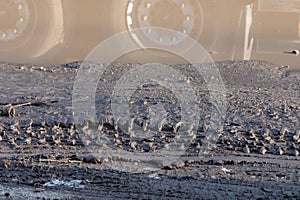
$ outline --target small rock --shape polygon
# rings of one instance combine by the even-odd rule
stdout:
[[[154,144],[155,143],[152,142],[148,143],[149,148],[153,148]]]
[[[177,160],[175,161],[170,165],[168,165],[164,166],[165,171],[166,170],[169,170],[181,168],[185,166],[185,163],[181,160]]]
[[[284,138],[286,133],[290,132],[289,131],[286,127],[284,127],[280,130],[280,134],[279,139],[283,139]]]
[[[172,166],[175,168],[181,168],[185,166],[185,162],[181,160],[177,159],[176,161],[172,163]]]
[[[61,139],[59,138],[55,138],[55,136],[53,136],[52,139],[53,143],[57,145],[61,143]]]
[[[220,159],[213,159],[215,160],[211,160],[211,163],[214,165],[223,165],[224,164],[224,160]]]
[[[266,129],[263,134],[263,138],[265,138],[265,139],[270,136],[270,130],[268,129]]]
[[[45,144],[46,142],[46,140],[47,139],[43,138],[38,140],[38,144]]]
[[[32,144],[31,143],[31,138],[29,137],[25,139],[24,142],[28,145]]]
[[[42,188],[36,188],[34,191],[34,192],[39,193],[44,191],[44,189]]]
[[[273,139],[269,136],[268,136],[266,137],[265,138],[266,141],[271,141]]]
[[[157,173],[152,173],[154,174],[149,174],[148,177],[152,179],[161,179]]]
[[[119,145],[123,143],[118,139],[116,139],[115,142],[115,144]]]
[[[265,192],[272,193],[273,192],[272,189],[268,188],[263,188],[261,189]]]
[[[286,150],[286,154],[292,156],[298,156],[299,155],[299,151],[296,149],[291,149],[287,151]]]
[[[152,148],[153,147],[149,145],[151,144],[144,144],[143,143],[142,148],[145,152],[149,152]]]
[[[90,155],[86,155],[88,156],[82,156],[78,157],[78,160],[83,161],[81,162],[87,163],[96,164],[101,162],[95,157]]]
[[[243,149],[243,152],[249,154],[250,153],[250,149],[247,144]]]
[[[76,141],[77,140],[73,139],[72,140],[68,142],[68,144],[73,146],[76,145]]]
[[[130,147],[133,149],[136,149],[137,144],[138,143],[134,141],[130,143]]]
[[[298,156],[299,155],[299,151],[295,149],[293,152],[294,156]]]
[[[259,150],[259,153],[263,155],[267,152],[266,148],[265,147],[261,147]]]
[[[278,149],[278,153],[279,155],[283,155],[284,153],[283,149],[280,147]]]
[[[7,141],[11,144],[15,144],[15,140],[16,139],[12,138]]]
[[[221,170],[226,173],[230,173],[231,171],[232,170],[225,168],[223,166]]]
[[[273,145],[274,144],[276,143],[272,138],[269,142],[269,144]]]
[[[293,136],[293,141],[296,142],[299,140],[300,136],[300,129],[298,130],[297,130],[295,134]]]
[[[257,137],[255,133],[256,132],[249,132],[249,138],[252,139],[256,140],[257,142]]]

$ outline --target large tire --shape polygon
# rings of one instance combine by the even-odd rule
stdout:
[[[39,52],[43,45],[43,44],[49,35],[48,33],[52,26],[56,26],[52,22],[54,16],[52,11],[50,10],[53,5],[53,0],[45,0],[41,1],[31,0],[0,0],[0,57],[1,61],[18,62],[24,63],[25,62],[34,62],[40,56]],[[43,52],[44,53],[51,49],[44,49]],[[50,45],[50,47],[54,47]]]
[[[212,51],[222,24],[222,13],[224,10],[224,1],[192,0],[146,0],[128,0],[124,1],[112,1],[114,32],[130,31],[130,29],[151,27],[156,27],[172,29],[184,33],[198,42],[208,51]],[[126,56],[126,61],[137,62],[147,62],[151,61],[167,63],[172,63],[185,62],[185,61],[169,53],[155,50],[143,50],[132,53],[132,56]],[[146,38],[149,36],[143,35],[139,39],[143,40],[147,39],[155,42],[159,42],[152,38]],[[161,20],[158,18],[169,17],[171,18],[170,22]],[[183,18],[176,17],[184,12]],[[144,21],[140,19],[144,16],[145,17]],[[179,43],[185,41],[177,41],[177,45]],[[155,7],[151,11],[151,6]],[[149,16],[144,14],[149,12]],[[128,18],[130,18],[130,22],[128,22]],[[186,29],[184,25],[188,25]],[[176,22],[182,20],[180,23]],[[166,15],[172,15],[171,17]]]

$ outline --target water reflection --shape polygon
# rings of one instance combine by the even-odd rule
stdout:
[[[153,0],[129,0],[125,1],[111,0],[88,0],[84,1],[78,0],[46,0],[42,2],[38,0],[0,0],[0,61],[40,63],[60,63],[83,59],[99,43],[114,34],[135,28],[147,28],[153,26],[173,29],[186,34],[200,42],[216,61],[233,59],[258,60],[266,60],[281,65],[300,66],[298,54],[286,53],[300,49],[300,0],[230,0],[226,1],[220,0],[211,1],[207,0],[165,0],[161,1]],[[166,36],[156,35],[148,28],[144,36],[138,36],[140,41],[145,38],[154,42],[160,42],[165,45],[177,44],[182,41],[173,36]],[[148,59],[142,56],[140,62]]]

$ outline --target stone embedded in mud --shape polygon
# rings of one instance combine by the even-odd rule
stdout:
[[[76,145],[76,141],[77,140],[73,139],[69,141],[68,144],[68,145],[75,146]]]
[[[82,156],[78,157],[78,161],[79,160],[85,163],[96,164],[100,163],[100,159],[99,161],[95,156],[87,155],[86,156]]]
[[[57,145],[61,143],[61,139],[60,138],[52,137],[52,140],[55,145]]]
[[[299,155],[299,151],[295,149],[293,153],[294,153],[294,156],[298,156]]]
[[[266,148],[265,147],[261,147],[259,150],[259,153],[263,155],[267,152]]]
[[[257,137],[254,130],[252,129],[247,133],[249,134],[249,138],[252,139],[256,140],[257,138]]]
[[[299,151],[296,149],[291,149],[287,151],[286,154],[292,156],[299,156]]]
[[[176,168],[181,168],[185,166],[185,162],[181,160],[177,159],[176,161],[172,163],[172,166]]]
[[[262,136],[264,137],[262,138],[266,138],[265,139],[269,137],[270,135],[270,129],[266,129],[263,134]]]
[[[161,179],[161,177],[156,173],[152,173],[154,174],[150,174],[149,173],[148,178],[155,179]]]
[[[278,153],[279,155],[283,155],[284,154],[284,150],[280,147],[278,149]]]
[[[298,142],[298,141],[300,137],[300,129],[298,130],[297,130],[293,136],[293,140],[294,142]]]
[[[116,139],[115,142],[115,144],[119,145],[123,144],[122,143],[120,139]]]
[[[130,147],[134,150],[135,150],[138,144],[136,144],[138,143],[134,141],[130,143]]]
[[[38,140],[38,144],[46,144],[46,139],[44,138],[42,138]]]
[[[182,168],[185,166],[185,162],[179,159],[176,160],[172,163],[169,165],[164,166],[163,169],[168,170],[170,170]]]
[[[284,127],[280,130],[280,134],[279,139],[283,139],[285,137],[285,133],[286,135],[289,131],[288,128]]]
[[[24,143],[28,145],[31,145],[31,138],[29,137],[24,139]]]
[[[247,144],[243,149],[244,153],[245,153],[249,154],[250,153],[250,149]]]
[[[0,116],[10,117],[14,117],[15,115],[15,110],[14,106],[13,106],[10,104],[4,106],[0,106]]]

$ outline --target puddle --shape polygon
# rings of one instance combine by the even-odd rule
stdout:
[[[300,0],[256,0],[242,1],[236,0],[226,1],[166,1],[159,3],[155,0],[125,0],[120,4],[118,0],[90,0],[89,3],[78,1],[74,2],[68,0],[43,2],[35,1],[10,1],[0,0],[0,61],[40,64],[57,64],[84,59],[91,50],[104,40],[117,33],[135,28],[147,28],[144,36],[138,36],[139,42],[144,38],[151,42],[167,45],[173,45],[182,43],[185,38],[167,35],[159,36],[148,27],[170,28],[183,33],[195,39],[209,52],[219,52],[210,54],[215,61],[240,59],[247,60],[267,60],[279,65],[288,65],[294,67],[299,67],[299,56],[285,53],[300,49]],[[134,62],[148,62],[148,57],[154,56],[147,51],[142,53],[143,56],[129,55],[124,60]],[[160,56],[161,52],[156,52],[155,56],[159,55],[159,60],[163,60]],[[167,59],[167,62],[176,62],[177,60]],[[163,10],[170,10],[164,13]]]

